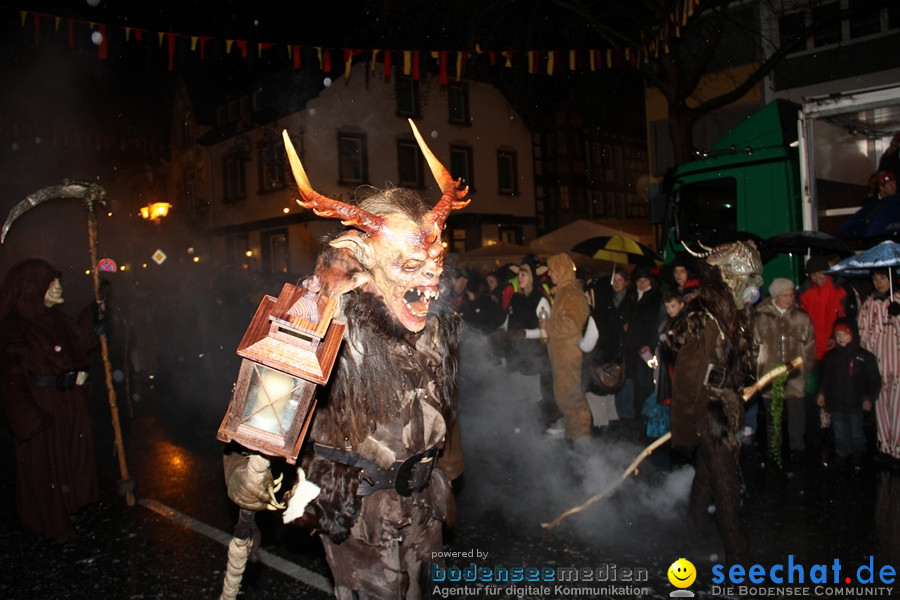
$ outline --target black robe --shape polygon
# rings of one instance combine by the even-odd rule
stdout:
[[[93,428],[85,387],[80,385],[64,392],[51,385],[36,385],[34,376],[53,377],[68,369],[88,370],[88,350],[97,344],[91,310],[85,309],[77,323],[58,307],[44,307],[44,293],[58,273],[45,261],[32,259],[15,266],[7,276],[0,294],[0,314],[5,315],[0,322],[0,398],[15,444],[16,472],[16,506],[24,530],[53,538],[64,534],[69,524],[69,517],[86,505],[99,499]]]

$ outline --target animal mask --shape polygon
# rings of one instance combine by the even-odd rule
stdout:
[[[698,254],[685,245],[689,253],[698,258],[705,258],[707,263],[713,267],[718,267],[723,281],[732,291],[736,306],[740,308],[749,303],[753,303],[759,298],[761,286],[763,282],[762,274],[763,267],[760,255],[755,244],[752,240],[739,241],[710,248],[701,245],[707,252]]]
[[[428,148],[413,121],[409,121],[416,139],[442,192],[442,197],[430,211],[415,192],[401,188],[383,191],[354,205],[328,198],[314,191],[286,130],[283,136],[293,173],[302,199],[297,201],[300,206],[313,210],[317,216],[340,219],[345,226],[353,227],[330,242],[332,247],[348,249],[365,269],[365,273],[354,280],[353,287],[362,287],[380,296],[398,321],[409,331],[418,332],[424,328],[430,303],[439,297],[438,282],[443,269],[443,248],[440,235],[450,211],[464,208],[470,201],[463,201],[469,188],[458,189],[461,181],[454,179]]]

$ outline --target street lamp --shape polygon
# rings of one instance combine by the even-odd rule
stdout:
[[[332,320],[337,305],[334,300],[318,293],[318,280],[314,278],[308,289],[286,283],[277,299],[270,296],[264,296],[236,352],[243,358],[232,398],[217,434],[219,440],[225,442],[235,441],[247,448],[272,456],[284,457],[291,465],[295,463],[315,407],[314,386],[327,383],[347,324]]]
[[[172,205],[167,202],[153,202],[140,208],[140,213],[143,219],[148,220],[152,220],[153,222],[158,224],[161,218],[166,217]]]

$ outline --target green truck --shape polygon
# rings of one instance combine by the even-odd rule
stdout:
[[[694,250],[736,239],[764,240],[774,235],[795,231],[821,231],[834,234],[846,218],[861,206],[868,192],[867,182],[894,131],[900,130],[900,85],[808,98],[800,104],[782,100],[774,100],[746,119],[720,139],[710,151],[694,161],[679,166],[670,175],[663,232],[662,249],[667,261],[683,249],[682,242],[689,243]],[[766,263],[765,278],[789,277],[798,282],[803,280],[803,256],[783,254]],[[846,240],[852,248],[855,240]]]

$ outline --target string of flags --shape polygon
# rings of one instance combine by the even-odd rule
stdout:
[[[109,32],[117,27],[124,43],[142,43],[153,39],[166,52],[169,71],[175,70],[179,52],[190,52],[202,61],[212,54],[212,48],[227,55],[237,53],[246,60],[253,54],[260,59],[268,52],[284,52],[293,69],[300,69],[306,60],[312,59],[325,74],[336,73],[340,68],[348,78],[354,61],[368,59],[374,73],[380,60],[385,77],[389,77],[395,61],[405,75],[418,80],[425,66],[436,66],[442,85],[447,83],[451,73],[459,80],[466,62],[474,57],[487,57],[491,66],[527,69],[528,73],[553,75],[562,71],[590,71],[627,67],[635,68],[670,50],[671,40],[681,37],[681,31],[700,4],[700,0],[679,0],[676,7],[651,39],[644,40],[640,45],[586,50],[484,50],[478,45],[468,51],[432,50],[395,50],[371,48],[335,48],[223,38],[169,31],[157,31],[131,26],[111,26],[107,24],[28,10],[19,10],[21,27],[33,27],[33,45],[39,48],[42,34],[46,34],[45,23],[51,21],[53,34],[65,35],[68,48],[73,48],[86,27],[91,43],[96,46],[98,60],[109,59]]]

